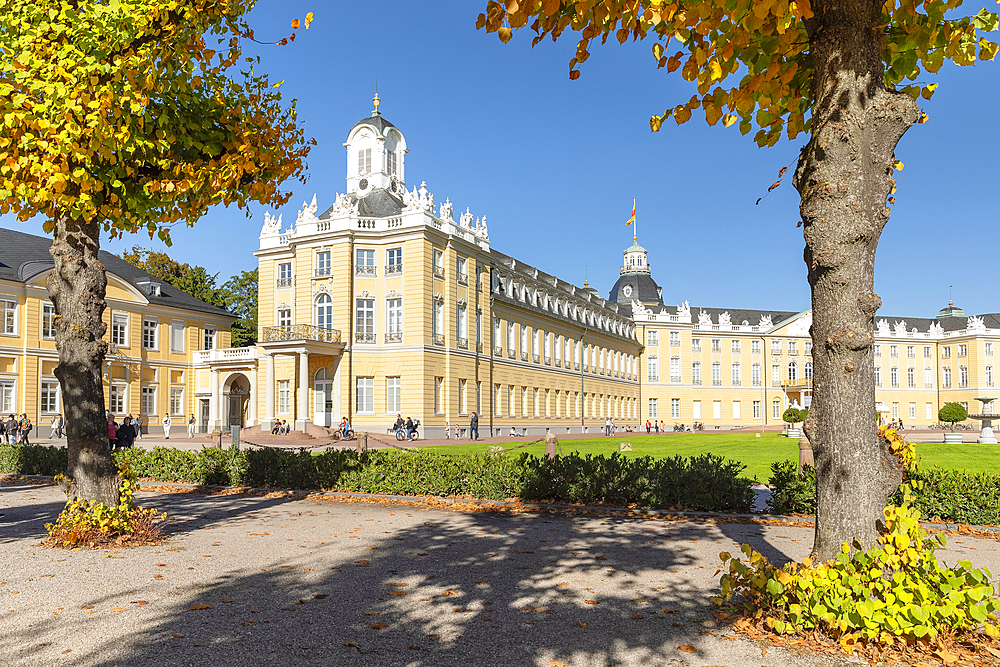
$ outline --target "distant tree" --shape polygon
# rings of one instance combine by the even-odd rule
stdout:
[[[873,349],[874,316],[882,302],[874,290],[875,250],[895,199],[895,171],[903,167],[893,151],[910,126],[927,119],[915,100],[930,98],[938,84],[927,82],[924,72],[937,73],[946,60],[961,66],[994,59],[998,46],[979,34],[997,30],[998,16],[982,8],[974,17],[957,15],[960,0],[682,0],[488,0],[476,24],[509,43],[515,31],[526,28],[534,32],[532,44],[566,35],[578,40],[568,71],[573,80],[597,43],[649,39],[655,64],[697,85],[696,95],[650,118],[650,129],[656,133],[670,116],[680,125],[701,109],[709,125],[737,126],[744,136],[756,129],[754,140],[760,146],[772,146],[783,136],[808,135],[792,180],[799,193],[808,278],[812,291],[812,327],[814,370],[812,412],[805,426],[817,460],[817,513],[813,556],[823,561],[836,557],[843,543],[858,541],[867,549],[876,546],[886,502],[902,480],[902,465],[875,431]]]
[[[115,237],[142,230],[169,243],[171,227],[179,222],[191,226],[216,203],[246,208],[252,201],[279,207],[291,194],[279,188],[288,178],[302,177],[313,140],[306,140],[293,104],[283,105],[279,90],[242,55],[242,41],[254,38],[245,16],[256,3],[207,0],[115,0],[111,2],[50,1],[4,1],[0,13],[0,213],[14,212],[22,221],[41,214],[46,232],[54,234],[50,250],[55,264],[46,281],[56,312],[55,328],[59,362],[54,372],[61,383],[68,438],[67,495],[114,506],[118,501],[121,481],[107,445],[102,367],[107,348],[103,318],[107,283],[105,270],[98,258],[101,230]]]
[[[961,404],[952,402],[946,404],[940,408],[938,415],[938,419],[943,422],[947,422],[951,423],[951,429],[954,430],[955,423],[963,421],[968,418],[968,412]]]
[[[258,271],[255,267],[252,271],[244,271],[228,280],[220,290],[226,302],[228,310],[240,318],[232,325],[232,347],[243,347],[255,343],[257,339]]]
[[[788,407],[782,414],[782,420],[787,423],[788,423],[794,427],[794,424],[799,421],[799,410],[794,407]]]

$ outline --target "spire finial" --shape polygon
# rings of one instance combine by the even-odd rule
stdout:
[[[373,98],[373,104],[374,106],[373,115],[380,115],[379,109],[380,101],[379,95],[378,95],[377,90]]]

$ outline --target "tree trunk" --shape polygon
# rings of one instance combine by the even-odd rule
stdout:
[[[101,318],[106,306],[106,272],[98,257],[100,226],[97,222],[80,221],[64,215],[55,219],[54,240],[49,251],[56,263],[46,282],[57,315],[55,322],[56,342],[60,360],[54,372],[61,384],[69,457],[67,475],[71,481],[62,488],[72,500],[77,497],[111,506],[117,505],[120,479],[110,451],[105,409],[102,368],[107,346],[103,339],[107,327]]]
[[[817,503],[814,555],[819,561],[835,557],[843,543],[858,539],[866,549],[875,545],[886,501],[901,482],[901,466],[877,435],[873,362],[874,316],[882,301],[873,290],[875,255],[879,237],[889,217],[887,199],[895,182],[891,175],[896,143],[919,116],[919,108],[908,95],[889,90],[884,84],[879,31],[881,0],[813,0],[814,17],[806,22],[814,67],[812,135],[798,162],[794,183],[801,196],[800,208],[806,244],[804,255],[812,292],[812,327],[814,367],[813,400],[805,426],[816,459]]]

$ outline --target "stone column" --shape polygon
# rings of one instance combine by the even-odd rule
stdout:
[[[221,410],[220,402],[219,369],[211,369],[210,389],[210,393],[209,429],[212,430],[221,428],[221,423],[220,414]]]
[[[274,355],[269,352],[265,352],[266,365],[265,390],[265,419],[262,425],[262,429],[269,432],[273,426],[275,418],[275,366]]]
[[[309,376],[308,353],[302,350],[299,354],[298,388],[299,394],[299,408],[295,425],[295,429],[305,433],[309,419]]]
[[[247,427],[257,425],[257,386],[258,379],[257,362],[254,360],[251,367],[250,390],[248,417],[248,422]]]

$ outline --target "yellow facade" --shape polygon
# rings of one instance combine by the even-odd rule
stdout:
[[[110,343],[103,373],[106,405],[118,419],[125,415],[142,416],[145,424],[158,427],[165,414],[171,414],[172,430],[183,433],[189,416],[197,413],[198,395],[196,380],[199,357],[207,344],[214,348],[229,348],[232,316],[165,285],[161,285],[117,258],[102,252],[101,259],[108,269],[107,304],[103,319],[107,326],[106,340]],[[0,230],[5,242],[4,261],[7,266],[18,266],[18,272],[0,276],[0,297],[4,310],[4,323],[0,338],[0,414],[26,413],[44,435],[48,434],[47,426],[55,415],[63,412],[61,391],[54,373],[58,360],[52,323],[55,312],[44,284],[52,263],[47,254],[48,240],[9,230]],[[193,307],[176,307],[163,303],[169,300]],[[159,290],[158,294],[148,294],[147,289]]]

